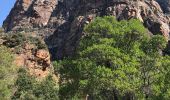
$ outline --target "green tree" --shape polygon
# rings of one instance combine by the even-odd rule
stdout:
[[[163,88],[160,84],[166,84],[161,81],[165,74],[160,72],[166,72],[163,63],[162,59],[164,59],[161,51],[165,48],[166,44],[165,38],[159,35],[150,37],[147,33],[145,28],[139,21],[135,19],[127,21],[122,21],[118,22],[114,17],[106,16],[102,18],[100,17],[96,18],[93,22],[86,26],[84,30],[86,34],[81,38],[78,49],[77,54],[73,57],[64,59],[54,64],[56,72],[60,72],[60,98],[65,99],[71,99],[76,98],[80,99],[85,98],[90,98],[94,100],[108,100],[113,99],[117,100],[121,99],[125,100],[144,99],[154,99],[160,97],[161,91]]]

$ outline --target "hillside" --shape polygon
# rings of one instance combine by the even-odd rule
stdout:
[[[3,73],[0,77],[8,75],[16,77],[17,78],[11,80],[10,86],[9,87],[5,80],[10,78],[3,77],[0,83],[6,84],[6,88],[0,87],[0,99],[8,100],[59,100],[57,99],[66,100],[168,100],[170,97],[169,92],[170,88],[169,84],[170,56],[170,0],[17,0],[3,24],[3,27],[0,31],[0,49],[5,58],[0,59]],[[11,67],[15,67],[11,74],[10,73]],[[9,67],[9,69],[5,69],[5,67]]]
[[[47,45],[51,52],[54,58],[60,59],[65,56],[69,56],[73,54],[77,45],[78,41],[82,34],[82,29],[84,24],[88,23],[93,20],[97,16],[101,16],[110,15],[115,16],[119,20],[128,20],[132,18],[136,18],[143,22],[144,26],[147,27],[152,34],[161,34],[165,36],[169,41],[169,22],[170,20],[168,15],[163,12],[169,13],[167,9],[170,7],[159,0],[158,4],[155,0],[93,0],[95,1],[89,0],[33,0],[17,0],[16,4],[5,21],[3,26],[6,31],[19,31],[26,30],[34,33],[39,36],[43,36]],[[160,4],[163,8],[161,10]]]

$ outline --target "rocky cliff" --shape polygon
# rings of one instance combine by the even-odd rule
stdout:
[[[170,13],[170,5],[169,7],[170,0],[17,0],[14,7],[11,11],[9,15],[4,22],[3,26],[6,32],[11,31],[18,32],[16,31],[21,31],[34,32],[35,35],[43,37],[54,59],[61,59],[65,56],[69,56],[73,55],[77,45],[78,45],[79,40],[83,34],[83,29],[84,25],[90,23],[95,17],[108,15],[115,16],[119,20],[128,20],[134,18],[139,19],[149,31],[153,34],[160,34],[166,37],[167,41],[169,40],[170,24],[170,18],[167,13]]]

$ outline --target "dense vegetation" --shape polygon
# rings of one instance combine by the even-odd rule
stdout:
[[[16,54],[22,53],[24,49],[23,48],[25,43],[34,44],[35,47],[32,49],[36,49],[32,51],[35,51],[39,49],[46,49],[46,47],[39,38],[28,36],[24,35],[24,33],[13,33],[3,34],[3,30],[1,33],[0,31],[0,44],[1,42],[0,49],[0,100],[58,100],[58,88],[59,90],[58,84],[54,79],[54,78],[51,72],[50,75],[44,79],[39,79],[36,77],[32,75],[30,75],[29,71],[27,68],[27,66],[16,66],[14,62],[15,62],[15,58]]]
[[[23,31],[23,33],[9,33],[4,35],[3,38],[5,41],[4,43],[3,41],[3,45],[9,48],[15,48],[16,54],[18,52],[16,50],[21,49],[21,48],[25,43],[34,44],[36,46],[35,49],[46,49],[47,48],[45,44],[43,44],[41,39],[37,37],[30,36],[26,35]]]
[[[13,56],[8,48],[4,47],[5,46],[0,46],[0,100],[6,100],[10,99],[10,97],[12,94],[14,87],[14,85],[15,79],[17,75],[16,76],[17,71],[17,67],[13,65]]]
[[[88,98],[94,100],[141,100],[145,99],[154,100],[168,100],[170,97],[169,76],[168,78],[170,67],[170,56],[162,56],[162,51],[166,46],[166,41],[164,37],[159,35],[149,36],[142,24],[137,20],[135,19],[127,21],[116,21],[114,17],[107,17],[101,18],[99,17],[91,23],[85,27],[85,34],[80,41],[80,43],[77,54],[73,57],[67,57],[61,61],[55,62],[55,70],[60,73],[60,99],[77,99]]]
[[[21,68],[16,67],[13,63],[14,53],[17,53],[18,48],[22,47],[24,42],[29,42],[34,44],[37,46],[36,49],[46,48],[37,38],[27,37],[22,34],[10,34],[2,38],[6,40],[0,47],[0,100],[59,100],[82,100],[86,99],[95,100],[169,100],[170,96],[170,56],[164,54],[162,51],[165,51],[166,46],[167,42],[163,36],[158,35],[150,36],[147,31],[144,27],[139,21],[135,19],[127,21],[117,21],[114,17],[107,16],[103,17],[98,17],[84,28],[84,34],[81,39],[76,53],[73,57],[66,57],[62,60],[54,62],[54,73],[58,76],[59,74],[60,78],[59,83],[55,81],[52,73],[42,81],[29,74],[25,66]],[[12,53],[9,48],[15,48]]]
[[[17,72],[19,73],[18,75],[18,79],[17,79],[15,84],[17,88],[17,92],[16,90],[15,93],[12,97],[13,100],[58,100],[58,86],[55,82],[51,75],[47,77],[47,78],[42,81],[37,81],[35,78],[35,77],[29,75],[29,74],[25,69],[21,69]]]

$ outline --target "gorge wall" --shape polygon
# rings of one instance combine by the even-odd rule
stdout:
[[[8,16],[4,22],[3,26],[6,32],[12,31],[15,32],[22,31],[26,31],[32,33],[37,36],[43,37],[54,59],[61,59],[65,56],[69,56],[74,55],[74,51],[75,51],[78,44],[79,40],[83,34],[83,26],[89,23],[98,16],[103,16],[108,15],[115,16],[119,20],[128,20],[134,18],[139,19],[144,25],[152,34],[160,34],[166,37],[167,41],[169,40],[170,26],[170,16],[168,15],[170,12],[170,0],[17,0],[13,8]]]

